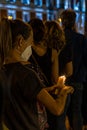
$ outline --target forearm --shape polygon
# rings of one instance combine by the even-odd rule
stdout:
[[[61,94],[57,97],[56,101],[58,105],[59,116],[60,115],[64,112],[64,110],[65,106],[67,97],[67,93],[63,93],[65,94]]]

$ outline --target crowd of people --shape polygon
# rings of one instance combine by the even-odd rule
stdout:
[[[19,19],[11,20],[7,18],[2,18],[0,22],[0,130],[61,130],[86,130],[87,120],[87,114],[86,116],[87,111],[86,107],[87,107],[86,103],[87,95],[86,97],[87,87],[86,89],[87,81],[87,57],[86,59],[87,51],[87,40],[86,36],[81,34],[77,32],[75,24],[76,20],[76,13],[71,9],[66,9],[61,14],[62,26],[56,21],[42,21],[41,19],[35,18],[32,19],[27,23]]]

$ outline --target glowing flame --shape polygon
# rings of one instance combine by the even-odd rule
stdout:
[[[12,16],[8,16],[8,19],[11,20],[14,18]]]

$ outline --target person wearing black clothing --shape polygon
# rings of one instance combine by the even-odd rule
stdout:
[[[66,43],[61,52],[60,53],[58,59],[59,57],[59,75],[62,76],[60,75],[65,75],[66,77],[66,81],[71,77],[73,70],[72,60],[72,56],[71,45],[70,45]],[[57,122],[58,126],[61,126],[58,128],[61,128],[63,130],[69,129],[70,127],[68,118],[67,113],[67,112],[70,102],[71,95],[68,95],[67,101],[66,108],[63,115],[59,117],[58,122],[57,120],[58,124]],[[66,125],[65,126],[63,122],[65,122]]]
[[[3,113],[4,99],[4,90],[5,78],[4,74],[2,70],[0,70],[0,130],[3,130],[2,123]]]
[[[87,77],[86,75],[86,80],[83,85],[84,86],[83,89],[83,95],[82,108],[83,121],[83,125],[86,130],[87,128],[87,113],[86,115],[87,111]]]
[[[67,82],[68,84],[73,86],[75,90],[72,96],[71,97],[71,102],[70,106],[68,110],[68,114],[71,126],[73,129],[74,130],[82,130],[83,122],[81,107],[82,103],[83,84],[84,80],[85,81],[87,69],[86,66],[87,68],[87,58],[86,60],[87,52],[87,40],[85,36],[81,34],[76,32],[75,24],[76,14],[72,9],[66,9],[68,10],[64,10],[61,15],[62,23],[63,28],[65,33],[66,44],[69,44],[71,47],[72,57],[73,69],[73,73],[69,80]]]
[[[3,53],[7,55],[6,56],[4,60],[4,64],[2,68],[4,72],[6,75],[7,80],[5,88],[6,91],[4,107],[3,122],[5,126],[9,129],[14,130],[26,130],[45,130],[48,128],[47,123],[47,118],[46,114],[45,107],[51,112],[55,115],[60,115],[63,111],[68,93],[70,93],[73,91],[73,87],[65,86],[63,82],[60,85],[61,88],[60,93],[61,94],[59,97],[59,93],[57,93],[58,95],[57,99],[53,99],[53,98],[50,94],[50,92],[55,92],[55,88],[59,87],[59,82],[53,86],[46,88],[44,84],[42,82],[38,75],[34,70],[29,67],[29,68],[26,67],[27,63],[29,66],[30,62],[27,61],[28,59],[31,55],[31,47],[33,39],[33,34],[31,26],[21,20],[17,19],[13,20],[8,20],[7,18],[3,18],[0,22],[0,28],[1,40],[0,44],[1,50],[4,49]],[[0,55],[3,56],[2,50],[1,52],[0,50]],[[59,100],[61,97],[61,103]],[[43,109],[43,114],[42,112]]]
[[[52,84],[57,83],[58,79],[58,55],[56,50],[51,47],[48,47],[47,43],[46,42],[47,37],[50,35],[46,34],[48,35],[45,35],[46,31],[45,32],[45,27],[42,20],[35,18],[33,20],[32,18],[29,22],[29,23],[32,27],[33,31],[33,35],[34,41],[32,48],[32,55],[29,60],[32,63],[39,65],[42,71],[47,82],[45,84],[48,88],[50,85],[54,85]],[[51,113],[47,110],[47,115],[49,127],[48,130],[51,129],[49,130],[53,129],[56,130],[55,122],[55,118],[56,116]],[[58,27],[56,29],[58,32]],[[52,39],[51,41],[53,42]]]
[[[47,49],[46,53],[44,55],[40,56],[35,52],[33,48],[32,49],[32,55],[29,60],[30,61],[32,61],[30,62],[36,64],[40,66],[42,71],[44,74],[47,81],[47,86],[49,86],[53,84],[51,78],[51,68],[52,60],[51,62],[52,53],[52,49],[48,48]],[[45,66],[45,67],[44,68],[44,66]]]
[[[32,48],[32,55],[29,60],[31,63],[35,63],[39,65],[46,78],[48,82],[47,86],[53,85],[56,81],[57,82],[59,76],[58,69],[59,71],[58,60],[58,55],[62,49],[65,44],[64,34],[62,29],[57,22],[53,21],[46,21],[45,24],[45,29],[42,20],[35,18],[36,19],[31,19],[29,22],[30,25],[32,26],[34,35],[33,34],[34,39],[34,42]],[[63,114],[59,116],[55,116],[48,111],[47,111],[49,127],[48,130],[56,130],[60,129],[62,130],[66,130],[65,121],[66,117],[66,113],[68,105],[68,100],[66,101],[66,105]],[[55,95],[51,95],[54,97],[55,97]],[[56,55],[53,53],[56,52]],[[66,98],[68,99],[69,99],[70,98]]]
[[[29,59],[29,61],[34,62],[37,62],[36,64],[38,64],[41,68],[41,69],[45,75],[49,83],[49,85],[51,85],[55,84],[58,80],[58,57],[57,59],[58,55],[57,50],[51,46],[52,47],[48,46],[51,44],[48,45],[47,40],[48,42],[47,38],[50,36],[47,34],[46,35],[46,30],[42,20],[38,19],[39,18],[36,18],[32,19],[28,22],[31,26],[33,30],[33,39],[34,39],[32,47],[32,55],[34,56]],[[64,43],[57,42],[58,44],[55,45],[59,48],[61,48]],[[56,24],[56,31],[59,32],[57,31],[61,30],[57,24],[58,23],[54,23]],[[60,40],[59,36],[55,35],[57,36],[55,36],[57,40],[54,41],[56,41]],[[51,40],[51,42],[49,43],[53,44],[53,42],[54,39],[52,38],[53,40]],[[33,57],[34,61],[33,60],[31,61],[31,60]],[[55,44],[56,42],[54,42],[54,46]]]

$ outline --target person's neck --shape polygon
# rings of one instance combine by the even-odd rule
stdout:
[[[36,53],[37,55],[42,56],[47,52],[47,47],[38,45],[36,47],[34,44],[33,49]]]

